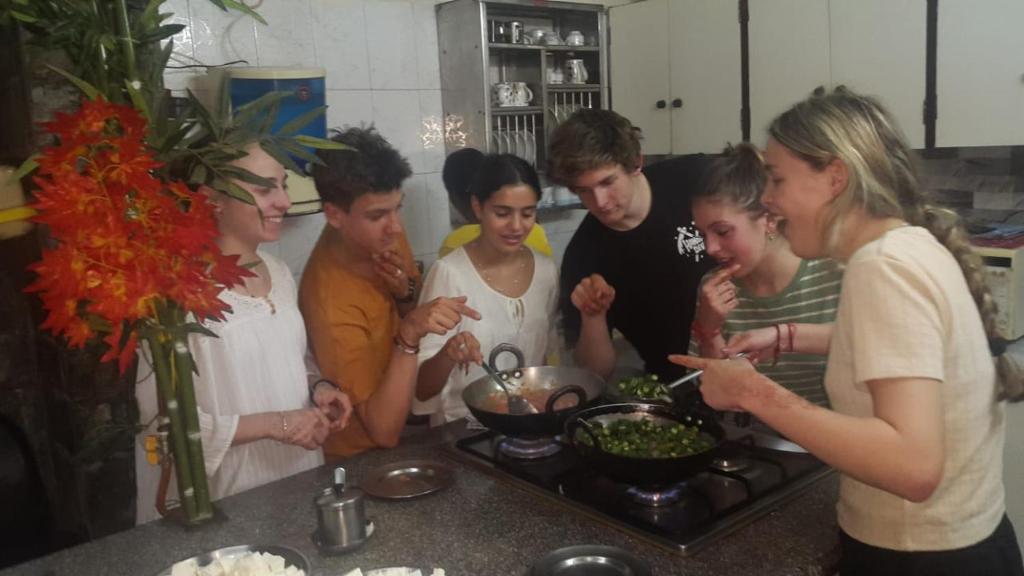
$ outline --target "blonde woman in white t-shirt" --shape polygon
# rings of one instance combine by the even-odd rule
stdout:
[[[981,264],[970,248],[955,214],[926,204],[917,182],[912,155],[893,122],[878,102],[841,88],[827,95],[819,93],[793,107],[772,122],[765,158],[771,176],[762,200],[771,212],[786,222],[785,232],[794,253],[803,258],[832,257],[846,265],[838,313],[831,338],[822,339],[809,332],[795,334],[796,350],[829,352],[825,384],[832,409],[815,406],[756,372],[747,360],[713,360],[674,356],[676,363],[705,370],[702,389],[705,401],[717,409],[748,411],[842,472],[838,513],[842,550],[841,575],[1022,575],[1024,568],[1013,528],[1005,514],[1002,457],[1005,429],[1003,400],[1021,398],[1020,375],[1003,353],[1006,345],[995,338],[994,308],[983,282]]]
[[[457,186],[466,186],[470,192],[472,209],[481,227],[481,235],[436,262],[427,274],[420,297],[422,302],[440,296],[467,295],[466,304],[479,312],[482,319],[463,318],[455,336],[428,335],[420,342],[420,365],[413,413],[431,415],[431,424],[437,425],[464,417],[469,412],[461,398],[462,390],[472,381],[486,374],[480,366],[492,348],[501,343],[512,343],[523,351],[527,365],[543,365],[554,342],[552,331],[557,299],[557,274],[554,260],[523,244],[536,222],[536,210],[540,195],[540,181],[532,166],[520,158],[507,154],[480,156],[478,165],[465,167]]]

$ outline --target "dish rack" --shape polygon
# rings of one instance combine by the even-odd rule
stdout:
[[[436,5],[438,34],[444,115],[458,120],[465,135],[464,141],[445,139],[447,154],[461,147],[472,147],[487,152],[515,154],[537,168],[543,181],[547,145],[552,130],[579,108],[608,108],[607,14],[602,5],[567,2],[528,2],[521,0],[453,0]],[[550,37],[565,38],[570,31],[580,31],[587,41],[583,46],[513,43],[510,34],[497,38],[494,31],[498,22],[504,25],[512,23],[526,36],[532,30],[551,31]],[[500,106],[493,95],[495,83],[525,83],[534,96],[525,106]],[[587,84],[557,83],[558,74],[548,74],[554,69],[565,69],[569,60],[582,61],[587,71]]]
[[[537,156],[537,132],[538,126],[543,126],[540,111],[524,113],[498,113],[494,115],[489,146],[489,150],[496,153],[513,154],[525,160],[536,168]]]

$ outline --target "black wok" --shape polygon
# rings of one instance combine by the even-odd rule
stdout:
[[[566,423],[566,436],[571,444],[588,464],[610,478],[618,481],[636,485],[658,485],[679,482],[706,469],[713,457],[714,448],[724,439],[725,432],[715,419],[702,417],[696,414],[681,414],[676,410],[663,405],[643,403],[622,403],[599,406],[582,410],[573,415]],[[676,423],[695,427],[714,438],[714,447],[699,453],[680,457],[644,458],[619,455],[604,451],[594,431],[598,423],[605,424],[618,419],[651,420],[665,424]]]
[[[462,398],[471,413],[482,425],[511,437],[539,438],[556,436],[563,431],[566,419],[577,410],[591,403],[602,393],[604,381],[595,374],[578,368],[549,366],[523,367],[524,358],[520,350],[509,344],[501,344],[493,349],[488,360],[493,369],[497,355],[508,351],[516,356],[517,368],[504,371],[496,371],[512,392],[519,390],[529,390],[542,397],[544,391],[549,392],[543,406],[536,406],[538,413],[513,415],[493,410],[496,396],[504,404],[505,395],[501,387],[488,376],[473,381],[462,391]],[[558,410],[553,410],[556,400],[566,396],[576,396],[576,405]]]

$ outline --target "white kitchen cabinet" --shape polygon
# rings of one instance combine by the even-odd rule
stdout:
[[[766,143],[768,126],[775,117],[806,97],[817,87],[831,85],[829,54],[829,3],[822,0],[751,0],[749,4],[749,34],[751,142],[762,147]]]
[[[937,91],[938,116],[936,126],[936,146],[965,146],[1024,145],[1024,33],[1021,28],[1024,18],[1024,3],[1019,0],[986,0],[982,2],[940,2],[938,10]]]
[[[845,85],[859,93],[875,96],[890,110],[912,147],[920,148],[924,146],[923,106],[925,94],[926,50],[926,3],[920,0],[829,0],[831,86]],[[942,3],[943,10],[952,3]]]
[[[648,154],[666,154],[671,152],[671,128],[667,110],[667,100],[670,94],[668,0],[650,0],[643,2],[609,9],[611,108],[631,121],[643,134],[643,151]],[[658,101],[663,102],[664,108],[655,106]]]
[[[612,93],[611,108],[628,118],[644,132],[643,149],[646,154],[681,154],[697,152],[719,152],[727,143],[741,141],[740,110],[741,106],[739,25],[737,3],[719,0],[650,0],[610,8],[610,68]]]

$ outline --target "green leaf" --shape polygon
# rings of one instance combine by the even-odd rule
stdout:
[[[231,197],[251,205],[255,205],[255,201],[250,193],[233,181],[219,178],[214,180],[213,184],[211,185],[214,189],[226,194]]]
[[[273,91],[267,93],[256,99],[238,107],[234,112],[234,121],[236,126],[244,126],[252,124],[254,120],[264,115],[273,104],[290,95],[290,92],[280,91]]]
[[[274,180],[259,176],[246,169],[230,165],[226,165],[219,168],[220,175],[265,188],[273,188],[275,184]]]
[[[33,23],[38,22],[38,18],[36,18],[28,14],[12,10],[10,12],[11,17],[19,21],[26,23]]]
[[[228,11],[228,9],[224,1],[225,0],[211,0],[209,1],[218,7],[222,10],[226,12]]]
[[[205,165],[198,163],[191,172],[189,180],[193,183],[198,184],[205,184],[207,176],[207,169]]]
[[[287,139],[275,139],[275,143],[292,155],[298,157],[307,162],[314,162],[318,159],[316,155],[295,142]]]
[[[237,10],[250,16],[262,24],[267,25],[267,21],[259,14],[245,3],[234,0],[222,0],[224,5],[230,8]]]
[[[266,139],[260,141],[260,145],[263,150],[286,168],[297,173],[302,173],[303,171],[285,151],[281,150],[272,140]]]
[[[294,136],[292,139],[301,145],[317,149],[340,150],[348,150],[353,148],[343,143],[334,141],[329,139],[311,136],[299,134]]]
[[[132,81],[125,79],[125,86],[134,107],[139,110],[147,121],[147,125],[152,123],[152,116],[144,94],[139,89],[135,88]]]
[[[71,82],[91,100],[95,100],[100,95],[100,91],[91,84],[80,78],[58,67],[48,64],[47,66],[54,71],[63,76]]]
[[[186,323],[183,327],[186,333],[193,333],[202,334],[211,337],[218,338],[218,335],[201,324],[194,322],[189,322],[191,323]]]
[[[168,24],[166,25],[162,25],[138,37],[136,41],[140,43],[144,43],[157,42],[173,36],[187,27],[181,24]]]
[[[276,131],[275,135],[280,136],[290,136],[307,125],[312,121],[325,113],[327,106],[321,106],[310,110],[295,118],[289,121]]]
[[[37,153],[32,155],[23,162],[14,173],[9,176],[8,182],[17,182],[34,171],[38,166],[37,160],[41,155]]]

